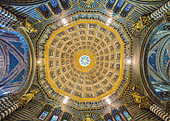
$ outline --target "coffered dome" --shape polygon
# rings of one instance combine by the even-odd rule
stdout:
[[[39,43],[39,53],[40,61],[43,61],[44,66],[41,66],[40,72],[40,78],[43,77],[45,78],[39,80],[45,87],[48,91],[49,85],[52,93],[58,93],[64,97],[66,95],[74,100],[83,101],[87,100],[96,101],[104,98],[113,94],[120,95],[116,93],[121,92],[120,85],[122,90],[127,82],[128,77],[123,76],[128,69],[128,65],[126,57],[130,58],[129,41],[125,33],[123,35],[121,26],[117,24],[119,27],[119,29],[111,24],[110,26],[100,20],[92,19],[80,19],[77,21],[73,21],[68,25],[66,24],[61,26],[56,30],[56,26],[55,24],[48,28],[46,32],[49,36],[44,35]],[[41,68],[44,72],[44,75],[41,70]],[[125,84],[120,84],[123,82]]]

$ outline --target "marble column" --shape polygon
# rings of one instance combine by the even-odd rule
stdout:
[[[170,11],[170,1],[168,2],[160,8],[151,14],[150,17],[155,20],[156,20],[161,17],[167,12]]]
[[[167,113],[161,110],[161,108],[154,104],[152,105],[151,105],[149,109],[155,114],[165,121],[170,121],[170,114]]]

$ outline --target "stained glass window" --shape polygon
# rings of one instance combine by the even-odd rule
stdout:
[[[40,115],[39,119],[43,120],[47,117],[48,113],[49,112],[45,111]]]
[[[122,121],[119,115],[116,115],[115,117],[117,121]]]
[[[68,1],[66,0],[62,0],[63,3],[66,3]]]
[[[128,4],[125,9],[125,11],[128,11],[126,12],[131,11],[129,10],[133,7],[132,6],[131,4]]]
[[[108,1],[112,4],[114,3],[114,0],[112,0]]]
[[[124,111],[123,113],[125,117],[126,117],[128,121],[132,121],[132,119],[128,112]]]
[[[54,8],[58,5],[57,4],[56,0],[51,0],[51,3]]]
[[[117,5],[118,7],[122,7],[122,6],[124,2],[124,0],[120,0],[118,4]]]
[[[47,5],[42,5],[40,6],[43,11],[46,12],[48,10],[46,6]]]
[[[53,116],[51,120],[52,121],[57,121],[58,120],[58,116],[54,115]]]

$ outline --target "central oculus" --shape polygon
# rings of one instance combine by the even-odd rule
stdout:
[[[96,64],[96,58],[94,54],[94,53],[87,49],[83,49],[79,50],[76,54],[75,52],[73,63],[74,61],[74,64],[77,69],[82,72],[88,72],[94,68]]]
[[[90,58],[86,55],[84,55],[80,57],[79,62],[83,67],[84,65],[84,67],[89,65],[90,63]]]

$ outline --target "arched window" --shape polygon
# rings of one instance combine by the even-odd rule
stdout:
[[[69,0],[60,0],[60,2],[64,10],[66,10],[70,8],[71,6],[71,4]]]
[[[120,15],[123,17],[127,17],[129,13],[133,7],[133,5],[131,4],[127,4],[123,10]]]
[[[113,6],[115,2],[115,0],[109,0],[106,5],[106,6],[108,9],[112,9]]]
[[[52,17],[53,15],[49,9],[47,5],[42,5],[37,9],[40,14],[41,15],[46,19]]]
[[[115,6],[113,10],[115,13],[119,13],[121,10],[125,2],[124,0],[120,0],[120,2],[119,0],[116,6]]]
[[[54,14],[58,14],[58,13],[62,12],[62,10],[59,5],[57,1],[56,0],[52,0],[48,3],[51,9],[54,13]]]

